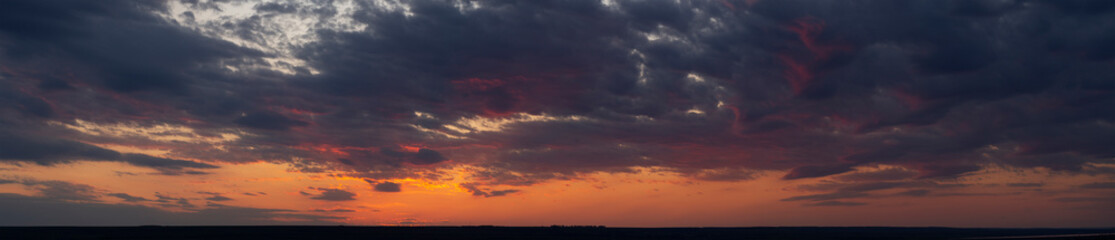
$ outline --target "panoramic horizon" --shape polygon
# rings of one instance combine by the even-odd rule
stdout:
[[[0,226],[280,225],[716,227],[787,226],[928,226],[974,228],[1113,228],[1115,218],[1115,1],[1093,0],[707,0],[587,0],[579,1],[443,0],[0,0]]]

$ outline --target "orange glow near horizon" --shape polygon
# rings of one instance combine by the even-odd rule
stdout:
[[[1049,207],[1041,191],[1006,191],[992,187],[1032,177],[1044,181],[1046,192],[1071,190],[1071,186],[1102,179],[1096,177],[1064,176],[1037,171],[1025,172],[996,169],[956,180],[960,184],[969,184],[977,187],[933,198],[890,197],[865,200],[873,204],[874,208],[803,207],[801,202],[780,200],[810,193],[798,186],[829,183],[829,180],[780,180],[781,172],[767,172],[753,180],[734,182],[697,181],[660,169],[646,168],[630,173],[597,173],[584,175],[572,180],[554,180],[528,186],[497,186],[501,189],[517,189],[522,191],[505,196],[488,198],[475,196],[459,185],[471,180],[471,167],[461,166],[451,169],[453,180],[433,181],[412,178],[379,180],[400,183],[402,192],[377,192],[361,177],[329,177],[327,173],[306,173],[291,171],[288,165],[264,162],[241,164],[224,164],[210,174],[190,177],[154,175],[150,170],[112,162],[81,162],[50,167],[31,165],[7,165],[0,169],[0,175],[17,179],[56,180],[90,185],[105,193],[123,193],[148,199],[157,199],[156,194],[190,200],[197,208],[160,207],[150,202],[129,203],[110,197],[101,198],[105,203],[149,205],[171,211],[194,211],[205,208],[208,203],[251,208],[288,209],[308,214],[344,217],[346,225],[494,225],[543,226],[555,224],[647,227],[815,225],[972,226],[1003,227],[1051,226],[1050,222],[1032,218],[1006,218],[1017,214],[1071,217],[1089,216],[1098,219],[1103,217],[1086,209],[1067,207]],[[336,188],[356,193],[355,201],[327,201],[310,199],[303,195],[309,188]],[[0,186],[1,192],[32,195],[33,191],[9,184]],[[204,200],[215,192],[232,200],[217,202]],[[967,218],[957,221],[954,214],[970,214]],[[317,211],[338,209],[345,211],[324,213]],[[939,224],[948,221],[953,225]]]

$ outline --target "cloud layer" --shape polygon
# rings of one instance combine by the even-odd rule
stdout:
[[[904,196],[941,196],[939,191],[965,187],[948,182],[986,169],[1043,170],[1069,175],[1114,176],[1115,167],[1115,80],[1115,44],[1115,5],[1105,1],[649,1],[185,1],[123,1],[11,0],[0,5],[0,161],[50,166],[85,161],[119,162],[156,170],[163,175],[201,175],[227,164],[265,161],[288,164],[300,172],[326,172],[367,181],[375,192],[402,192],[398,179],[434,181],[454,178],[453,169],[468,169],[472,177],[459,187],[477,197],[502,197],[530,191],[528,186],[549,181],[576,179],[583,174],[664,171],[700,181],[748,181],[764,174],[779,174],[784,181],[826,178],[829,184],[800,186],[816,193],[783,199],[812,206],[859,207],[865,198]],[[345,189],[321,187],[302,192],[315,201],[352,201],[358,195]],[[1110,189],[1110,181],[1079,186],[1092,192]],[[107,195],[129,202],[156,201],[121,193]],[[282,214],[271,210],[218,208],[267,215]],[[161,154],[124,151],[120,149],[158,149]],[[1042,183],[1026,182],[1011,187],[1041,187]],[[210,202],[232,198],[213,193]],[[23,201],[9,195],[4,201]]]

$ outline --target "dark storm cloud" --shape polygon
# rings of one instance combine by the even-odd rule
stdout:
[[[0,99],[5,107],[0,107],[0,120],[6,129],[18,129],[24,136],[35,136],[29,148],[2,151],[6,160],[28,161],[46,165],[77,160],[119,161],[156,169],[165,175],[205,174],[195,169],[215,168],[213,165],[170,159],[160,159],[142,155],[124,155],[64,139],[79,139],[84,142],[130,145],[143,143],[73,136],[49,129],[59,126],[44,126],[45,121],[71,121],[75,119],[113,123],[125,123],[140,119],[156,124],[201,120],[226,125],[235,121],[235,116],[256,108],[240,93],[229,94],[245,87],[227,85],[229,79],[222,64],[236,64],[243,59],[254,59],[263,55],[256,51],[244,49],[226,41],[206,37],[156,16],[165,8],[164,2],[95,1],[46,1],[6,1],[0,4],[0,64],[5,66],[0,75]],[[263,126],[304,124],[296,120]],[[182,155],[198,156],[204,154],[204,150],[187,152]],[[238,81],[260,78],[253,76],[241,76]],[[7,109],[13,109],[22,115],[10,115]],[[253,88],[267,87],[267,84],[257,83]],[[9,132],[0,129],[6,139]],[[39,119],[32,123],[33,117],[54,119]],[[219,160],[236,160],[227,156]]]
[[[1109,138],[1111,115],[1099,109],[1113,105],[1110,84],[1098,79],[1110,75],[1095,58],[1061,53],[1089,49],[1091,41],[1102,42],[1104,25],[1072,27],[1078,17],[1109,19],[1106,13],[1081,13],[1045,3],[933,1],[896,2],[860,1],[821,4],[809,1],[759,1],[742,13],[717,3],[619,1],[616,6],[548,1],[524,3],[484,2],[480,8],[463,10],[437,1],[413,1],[410,16],[365,5],[356,20],[370,25],[367,32],[324,32],[325,40],[300,51],[323,75],[302,84],[321,91],[366,100],[376,105],[348,104],[346,108],[363,108],[366,116],[401,119],[425,129],[446,132],[453,119],[475,115],[499,117],[516,112],[562,116],[578,115],[594,121],[527,123],[496,133],[471,134],[469,140],[404,139],[434,144],[429,149],[463,162],[482,155],[491,174],[494,181],[511,184],[529,183],[579,173],[621,170],[639,166],[667,166],[697,179],[721,169],[786,170],[785,179],[818,178],[848,172],[860,166],[895,165],[908,169],[863,176],[847,176],[848,181],[892,181],[908,179],[948,179],[974,173],[991,164],[1077,172],[1112,155],[1099,140]],[[492,154],[474,154],[467,150],[443,151],[437,148],[469,146],[463,142],[503,146]],[[402,159],[406,152],[388,147],[379,154]],[[522,12],[543,12],[547,17],[523,18]],[[357,166],[376,161],[345,158]],[[431,113],[434,117],[410,117],[413,111]],[[695,107],[701,114],[686,113]]]
[[[11,84],[20,94],[12,95],[0,90],[0,100],[29,116],[52,117],[57,121],[69,122],[76,119],[105,123],[126,123],[139,120],[154,124],[191,122],[219,128],[238,123],[253,129],[283,129],[307,124],[300,120],[273,118],[266,114],[255,114],[267,108],[251,102],[257,93],[241,92],[247,88],[272,93],[275,82],[244,84],[268,75],[239,74],[234,80],[225,67],[256,63],[263,54],[257,51],[245,49],[226,41],[208,37],[158,16],[166,11],[166,1],[152,1],[137,3],[126,1],[92,1],[5,1],[0,7],[4,20],[0,27],[0,64],[7,66],[3,70],[4,85]],[[216,159],[205,149],[178,149],[175,154],[222,161],[240,161],[235,157],[226,155]],[[205,172],[160,164],[154,168],[167,175],[197,175]],[[136,145],[141,143],[67,136],[54,136],[69,139],[79,138],[97,143],[112,142],[123,145]],[[142,158],[129,158],[139,164],[146,165],[154,163]],[[24,122],[24,127],[43,128]],[[27,117],[7,116],[20,119],[15,121],[25,121]],[[35,134],[62,135],[56,132]],[[197,129],[203,134],[208,134],[206,129]],[[208,166],[193,165],[200,169]]]
[[[32,95],[21,92],[15,91],[16,87],[6,82],[0,82],[0,102],[8,103],[3,107],[9,110],[13,110],[25,116],[43,118],[52,117],[55,113],[53,107],[47,102]],[[0,76],[0,80],[5,80],[4,77]]]
[[[273,112],[256,112],[254,113],[247,114],[234,120],[234,123],[247,127],[268,130],[286,130],[292,127],[299,127],[308,125],[309,123],[288,118],[280,114]]]
[[[575,1],[485,2],[485,7],[463,13],[447,2],[429,1],[410,1],[410,15],[378,9],[367,3],[363,4],[365,9],[356,15],[356,20],[369,25],[370,31],[357,33],[327,33],[322,36],[328,39],[303,52],[323,74],[319,88],[339,94],[379,98],[399,106],[377,106],[376,114],[409,114],[409,110],[434,110],[435,104],[444,105],[465,113],[502,114],[528,110],[581,107],[554,103],[566,97],[579,98],[566,90],[586,88],[588,78],[596,78],[596,74],[632,70],[633,66],[626,63],[629,50],[611,46],[615,41],[630,37],[622,24],[596,1]],[[447,117],[460,116],[459,112],[447,111]]]
[[[0,23],[0,47],[4,49],[5,62],[43,60],[77,65],[66,68],[84,67],[90,69],[88,73],[96,76],[95,81],[109,88],[120,91],[159,90],[171,92],[183,92],[190,83],[197,80],[214,66],[203,66],[214,60],[260,54],[237,47],[228,42],[207,38],[166,23],[151,12],[163,8],[163,2],[153,1],[138,3],[127,1],[71,1],[67,0],[29,1],[4,1],[0,8]]]
[[[1075,127],[1070,125],[1055,126],[1041,125],[1044,119],[1067,118],[1084,123],[1091,117],[1076,118],[1057,109],[1050,111],[1033,111],[1013,104],[1025,104],[1027,94],[1042,96],[1063,97],[1060,89],[1071,83],[1060,80],[1066,76],[1055,76],[1067,67],[1061,63],[1036,61],[1032,56],[1052,54],[1043,50],[1033,52],[1012,50],[1000,50],[980,43],[1022,34],[1043,35],[1036,20],[1058,22],[1060,16],[1040,6],[1029,9],[1003,6],[1000,17],[1017,19],[1022,25],[997,27],[1015,27],[1011,31],[1001,30],[1002,36],[984,39],[966,39],[959,34],[953,39],[939,39],[918,36],[916,32],[888,31],[886,24],[900,24],[904,21],[911,21],[902,28],[921,28],[933,31],[969,31],[952,23],[985,24],[981,19],[950,16],[945,12],[938,13],[934,8],[950,6],[919,3],[890,4],[878,2],[862,6],[871,8],[892,7],[899,9],[916,6],[925,8],[921,11],[911,9],[884,13],[868,13],[867,17],[886,17],[892,20],[885,22],[856,22],[865,24],[857,27],[878,28],[870,35],[856,35],[852,25],[841,25],[842,17],[820,9],[810,9],[816,17],[827,21],[824,30],[845,35],[855,41],[910,41],[931,47],[928,55],[912,57],[915,68],[923,70],[924,77],[912,72],[913,79],[905,82],[876,82],[872,84],[874,88],[889,86],[905,89],[913,94],[913,99],[904,101],[915,110],[902,117],[894,118],[896,122],[878,121],[887,126],[923,126],[929,128],[953,129],[955,135],[924,134],[920,136],[911,134],[895,134],[876,144],[865,145],[868,151],[846,157],[845,160],[862,163],[886,161],[920,161],[921,177],[953,176],[978,170],[976,164],[948,160],[983,161],[964,155],[984,146],[1023,139],[1028,142],[1038,139],[1024,136],[1049,131],[1061,131],[1057,135],[1083,140],[1096,133],[1080,135],[1064,132],[1065,127]],[[1009,157],[1009,163],[1020,166],[1044,166],[1059,170],[1076,170],[1087,161],[1087,157],[1072,160],[1061,157],[1057,159],[1040,159],[1045,153],[1036,153]],[[1028,68],[1032,71],[1044,71],[1014,78],[989,78],[973,81],[966,75],[985,76],[1009,72],[1017,68]],[[1059,144],[1064,147],[1050,152],[1059,153],[1089,150],[1094,144],[1082,142]],[[1042,44],[1017,39],[1008,43],[1022,46]],[[1012,63],[1001,63],[1002,58],[1007,55],[1025,60]],[[936,18],[942,20],[932,25],[915,18]],[[775,3],[760,3],[760,8],[777,8]],[[1042,141],[1036,145],[1045,147],[1060,141]],[[1108,131],[1101,127],[1089,127],[1094,132],[1102,133]],[[905,17],[890,15],[898,12],[916,13]],[[864,36],[879,36],[879,40],[863,39]],[[972,118],[979,115],[996,117],[979,119]],[[876,72],[871,70],[859,70],[863,73]],[[836,9],[851,7],[838,5]],[[884,117],[887,112],[876,112]],[[854,62],[847,67],[856,67]],[[877,126],[865,125],[872,129]]]

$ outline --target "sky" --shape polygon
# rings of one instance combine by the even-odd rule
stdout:
[[[508,1],[502,0],[168,0],[162,1],[0,0],[0,225],[507,225],[512,226],[597,225],[637,227],[749,226],[1115,227],[1115,14],[1115,0],[645,0]]]

